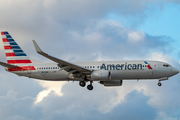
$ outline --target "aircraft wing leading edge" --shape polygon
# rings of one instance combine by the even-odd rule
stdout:
[[[65,61],[54,57],[49,55],[41,50],[39,46],[38,45],[34,39],[33,42],[33,43],[37,52],[38,53],[47,58],[59,64],[57,65],[62,68],[59,70],[65,70],[69,73],[80,73],[89,74],[93,71],[90,69],[88,69],[78,65]]]

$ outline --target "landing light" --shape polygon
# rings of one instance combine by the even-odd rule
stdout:
[[[5,67],[5,70],[8,71],[8,69],[9,68]]]

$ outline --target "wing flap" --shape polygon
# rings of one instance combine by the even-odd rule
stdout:
[[[34,39],[33,42],[33,43],[37,52],[38,53],[47,58],[59,64],[57,65],[62,68],[59,70],[66,70],[68,73],[69,70],[73,71],[72,70],[74,71],[71,73],[78,72],[87,74],[92,72],[92,70],[90,69],[85,68],[81,66],[68,62],[61,59],[56,58],[47,54],[48,53],[43,52],[35,41]]]

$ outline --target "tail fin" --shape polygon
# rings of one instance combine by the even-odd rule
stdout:
[[[32,63],[32,61],[30,59],[19,46],[9,34],[7,31],[3,31],[2,33],[1,31],[2,39],[4,47],[7,60],[7,63],[12,64],[23,64]]]

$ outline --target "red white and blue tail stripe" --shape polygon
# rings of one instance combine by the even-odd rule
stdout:
[[[7,31],[3,31],[2,33],[1,31],[2,39],[4,47],[7,60],[7,63],[12,64],[25,64],[32,63],[30,59],[29,58],[19,46],[9,34]]]

